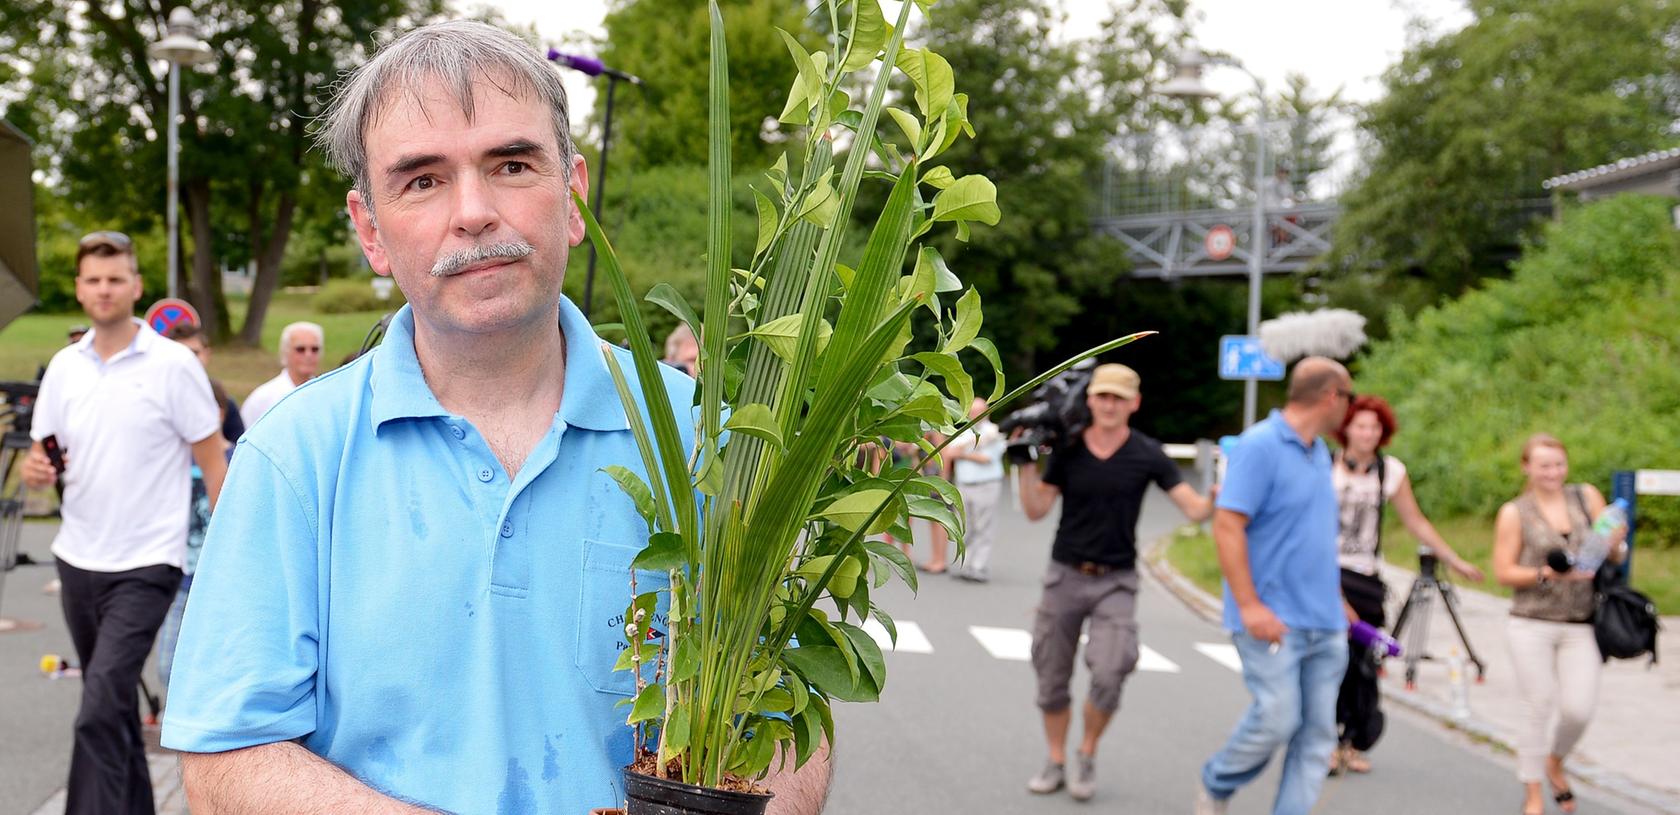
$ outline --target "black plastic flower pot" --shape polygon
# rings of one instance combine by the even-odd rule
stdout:
[[[627,802],[626,815],[762,815],[773,795],[737,792],[703,787],[637,773],[627,768],[624,773]]]

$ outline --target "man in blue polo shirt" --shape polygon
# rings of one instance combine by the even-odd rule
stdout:
[[[362,247],[376,273],[393,275],[408,300],[375,352],[293,391],[245,435],[206,543],[182,630],[163,741],[181,752],[185,785],[193,812],[338,812],[583,813],[623,801],[620,769],[632,759],[631,733],[617,704],[632,694],[634,677],[613,671],[630,594],[631,564],[649,529],[602,467],[643,468],[602,353],[614,353],[560,291],[569,250],[585,237],[570,196],[586,192],[585,166],[570,142],[565,94],[552,67],[519,38],[478,22],[429,25],[398,38],[347,79],[321,127],[325,151],[356,183],[347,200]],[[815,813],[826,789],[827,765],[813,762],[771,783],[781,812]],[[673,404],[687,412],[695,383],[675,370],[661,369]],[[638,574],[637,589],[658,587],[658,575]]]
[[[1196,810],[1198,815],[1223,813],[1232,794],[1259,775],[1279,747],[1287,747],[1273,815],[1307,815],[1315,804],[1326,774],[1325,765],[1336,742],[1335,704],[1347,661],[1347,616],[1341,597],[1337,554],[1338,504],[1331,480],[1331,457],[1322,436],[1337,430],[1354,396],[1346,368],[1329,359],[1310,357],[1297,364],[1290,381],[1287,405],[1244,433],[1231,456],[1217,502],[1213,533],[1225,579],[1224,621],[1242,660],[1244,681],[1255,698],[1225,746],[1204,765]]]

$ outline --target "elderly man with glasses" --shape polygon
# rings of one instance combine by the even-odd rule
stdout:
[[[280,361],[284,369],[272,379],[257,387],[247,398],[239,413],[246,428],[250,427],[285,396],[318,374],[324,343],[324,331],[319,324],[299,321],[283,327],[280,338]]]
[[[52,545],[62,586],[61,601],[71,639],[83,668],[82,699],[76,721],[65,812],[107,815],[153,812],[153,796],[141,732],[136,689],[143,665],[180,584],[186,551],[192,463],[200,465],[209,502],[217,501],[225,471],[218,409],[208,378],[189,349],[164,339],[132,312],[143,291],[132,241],[119,232],[99,232],[84,237],[77,248],[75,290],[92,330],[54,356],[41,382],[31,433],[35,442],[23,468],[24,484],[37,489],[62,481],[62,523]]]

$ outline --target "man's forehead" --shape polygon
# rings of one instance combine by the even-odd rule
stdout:
[[[453,135],[431,139],[426,137],[440,130],[476,126],[492,116],[498,126],[509,124],[509,119],[532,126],[529,132],[501,131],[493,137],[504,141],[515,136],[533,139],[537,144],[552,149],[556,146],[551,123],[552,115],[533,88],[504,74],[477,72],[470,83],[451,82],[439,76],[426,74],[396,78],[381,90],[371,110],[364,134],[370,156],[377,150],[388,160],[404,150],[404,145],[427,141],[446,146],[463,147]]]

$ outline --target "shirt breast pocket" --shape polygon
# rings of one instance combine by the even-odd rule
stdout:
[[[584,539],[582,585],[577,616],[574,652],[577,667],[591,687],[600,692],[629,696],[635,692],[635,676],[629,671],[615,671],[614,667],[622,651],[627,647],[625,611],[633,599],[630,587],[632,561],[643,546]],[[663,642],[668,630],[669,580],[665,573],[635,569],[635,595],[657,590],[659,597],[652,619],[640,627],[639,640]],[[652,664],[643,668],[643,677],[650,680],[654,673]]]

